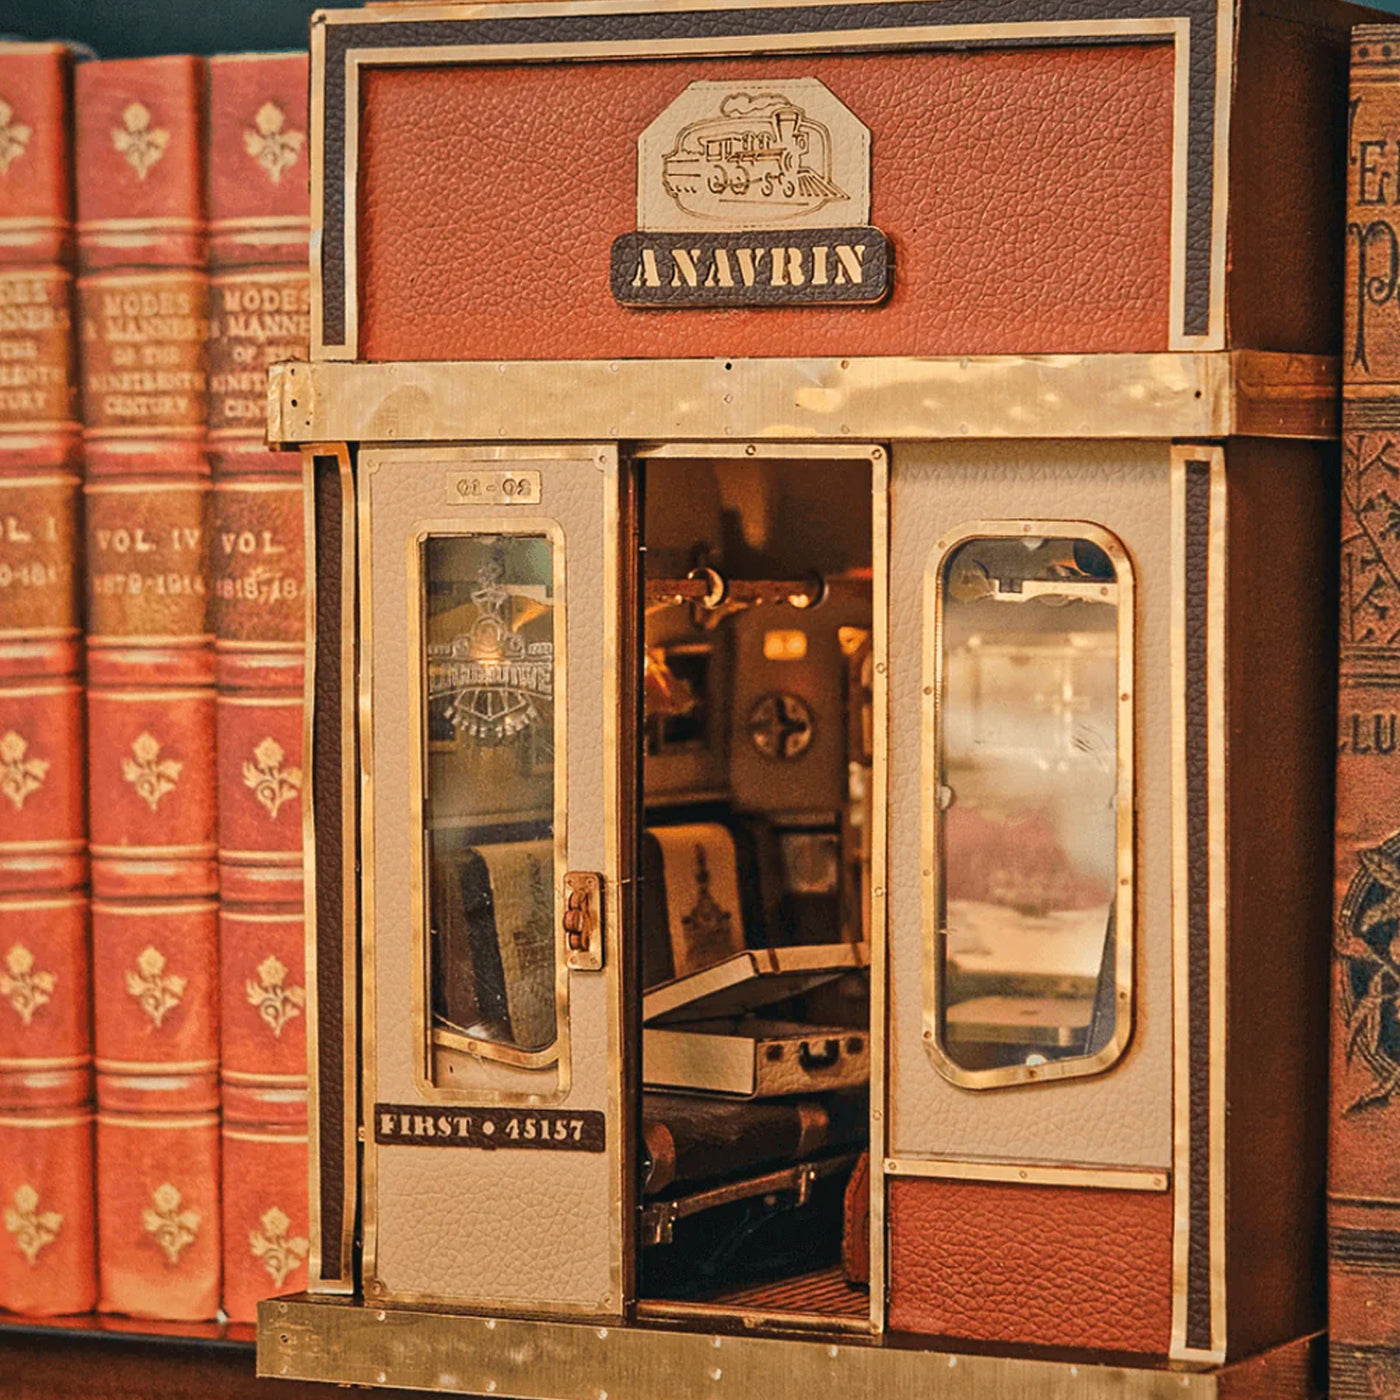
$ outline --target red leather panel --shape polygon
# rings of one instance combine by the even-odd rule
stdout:
[[[983,1341],[1109,1351],[1166,1354],[1170,1343],[1172,1288],[1172,1194],[922,1179],[890,1181],[890,1326],[896,1330]]]
[[[360,156],[361,355],[369,359],[778,356],[1147,351],[1167,348],[1173,87],[1171,47],[1147,45],[665,62],[373,69],[364,78]],[[872,219],[896,246],[895,292],[882,308],[640,311],[617,307],[608,288],[611,240],[636,226],[637,136],[693,79],[778,80],[785,76],[819,77],[872,129]]]

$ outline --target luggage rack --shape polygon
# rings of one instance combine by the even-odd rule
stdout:
[[[851,1153],[814,1162],[809,1162],[720,1186],[676,1199],[657,1202],[645,1207],[641,1215],[640,1241],[645,1247],[671,1244],[676,1222],[716,1207],[747,1199],[772,1198],[791,1193],[793,1208],[799,1208],[807,1204],[816,1181],[851,1170],[859,1154]]]

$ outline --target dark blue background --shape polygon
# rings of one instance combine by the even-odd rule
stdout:
[[[210,53],[305,47],[308,18],[316,8],[354,7],[355,0],[0,0],[0,32],[31,39],[62,38],[84,42],[105,58],[181,52]],[[1375,6],[1400,15],[1400,0],[1373,0]]]

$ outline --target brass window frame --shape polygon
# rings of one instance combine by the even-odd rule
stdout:
[[[1135,798],[1135,704],[1136,568],[1125,543],[1107,527],[1088,520],[1005,519],[971,520],[942,535],[931,548],[924,573],[921,749],[921,866],[923,881],[924,972],[923,1042],[934,1070],[957,1087],[974,1091],[1047,1083],[1102,1074],[1120,1061],[1131,1040],[1135,1008],[1136,902]],[[1117,813],[1117,862],[1114,902],[1116,929],[1114,1034],[1094,1056],[972,1071],[957,1064],[942,1046],[940,1007],[943,990],[942,914],[944,906],[943,815],[937,802],[945,686],[943,572],[952,553],[970,540],[1019,538],[1029,536],[1082,538],[1102,548],[1116,567],[1118,592]]]
[[[432,1076],[432,1053],[435,1045],[516,1068],[543,1069],[562,1063],[568,1046],[569,965],[567,944],[562,922],[562,886],[567,867],[567,688],[566,539],[559,522],[544,517],[487,515],[464,521],[454,529],[439,521],[407,537],[407,587],[409,622],[410,748],[413,760],[409,776],[410,818],[420,829],[419,852],[411,867],[411,921],[413,941],[413,1033],[417,1087],[425,1097],[438,1100],[487,1097],[436,1083]],[[431,945],[426,880],[425,778],[430,752],[425,704],[427,660],[426,631],[425,552],[429,539],[469,538],[481,535],[545,538],[550,542],[555,597],[552,623],[554,648],[553,705],[554,765],[552,830],[553,868],[551,921],[555,956],[555,1036],[548,1046],[532,1052],[433,1027],[429,1006],[431,979]],[[524,1092],[508,1097],[539,1102],[537,1094]]]

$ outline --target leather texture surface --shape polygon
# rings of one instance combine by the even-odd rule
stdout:
[[[1170,1343],[1172,1284],[1172,1194],[904,1178],[889,1182],[890,1254],[890,1326],[895,1330],[990,1342],[1164,1354]]]
[[[1172,1164],[1170,545],[1169,450],[1164,444],[1027,442],[1018,444],[895,445],[892,456],[890,644],[891,750],[910,759],[890,766],[890,1155],[1165,1168]],[[940,537],[974,521],[996,518],[1095,521],[1117,534],[1135,561],[1137,589],[1137,786],[1138,835],[1135,1022],[1132,1041],[1118,1065],[1100,1076],[969,1093],[940,1076],[924,1046],[923,998],[930,938],[924,928],[920,827],[923,792],[919,760],[924,636],[923,581]]]
[[[229,1118],[230,1099],[225,1095],[225,1119],[222,1134],[223,1308],[232,1321],[255,1322],[259,1299],[306,1289],[309,1246],[308,1179],[306,1167],[305,1094],[283,1089],[264,1090],[261,1097],[277,1096],[294,1101],[300,1117],[290,1123],[260,1122],[253,1107],[240,1104],[237,1120]]]
[[[217,1112],[176,1116],[99,1113],[97,1131],[100,1310],[134,1316],[183,1320],[210,1320],[218,1311],[220,1274],[219,1177],[219,1125]]]
[[[0,1205],[9,1228],[0,1237],[0,1309],[38,1315],[84,1311],[96,1301],[96,1249],[93,1195],[91,975],[88,930],[85,765],[81,641],[81,462],[72,299],[71,54],[62,44],[0,45],[0,94],[6,106],[7,151],[0,183],[0,762]]]
[[[224,1310],[234,1321],[254,1322],[258,1298],[306,1286],[309,1249],[306,1113],[308,1012],[302,870],[307,758],[303,753],[306,581],[305,523],[300,454],[266,451],[266,370],[274,361],[306,357],[309,339],[307,61],[304,54],[237,54],[209,60],[205,174],[210,225],[209,446],[214,483],[210,547],[211,616],[216,653],[220,911],[221,1057],[224,1171]]]
[[[78,1088],[78,1105],[63,1116],[0,1114],[0,1201],[24,1222],[21,1230],[8,1230],[0,1247],[0,1307],[13,1312],[44,1316],[88,1311],[96,1300],[96,1227],[93,1196],[93,1128],[88,1085]]]
[[[871,1267],[870,1254],[870,1154],[865,1151],[858,1160],[847,1186],[844,1201],[844,1219],[842,1239],[842,1265],[844,1276],[851,1282],[869,1284]]]
[[[72,63],[66,44],[11,46],[0,57],[0,88],[16,122],[27,130],[22,149],[8,161],[0,194],[0,220],[45,221],[49,225],[38,230],[32,226],[6,241],[4,263],[42,265],[71,259],[72,228],[70,87]]]
[[[360,156],[361,355],[370,359],[981,353],[1156,350],[1167,346],[1173,78],[1171,46],[1152,45],[696,61],[369,69],[363,77]],[[608,273],[610,241],[636,226],[636,140],[641,131],[693,79],[781,82],[784,76],[819,77],[872,130],[872,222],[892,237],[896,255],[895,292],[883,308],[664,312],[623,310],[610,297]]]
[[[622,1123],[608,1122],[606,1153],[481,1151],[365,1144],[376,1181],[366,1207],[377,1236],[377,1258],[366,1286],[480,1302],[494,1310],[561,1305],[604,1315],[621,1307],[610,1265],[619,1260],[621,1222],[614,1204]],[[374,914],[373,919],[375,1004],[366,1012],[373,1049],[371,1101],[409,1104],[424,1101],[416,1083],[412,980],[411,871],[421,852],[420,821],[409,792],[410,671],[407,580],[408,545],[421,531],[469,531],[474,512],[445,506],[443,484],[447,461],[429,451],[388,460],[360,477],[370,496],[372,595],[361,600],[373,623]],[[603,550],[609,479],[587,447],[572,460],[511,462],[542,473],[543,504],[525,509],[504,528],[538,533],[541,521],[558,521],[566,538],[554,570],[564,572],[565,654],[555,659],[556,705],[566,705],[565,764],[556,768],[556,781],[567,781],[567,869],[606,871],[604,739]],[[558,1107],[608,1111],[610,1078],[619,1072],[606,974],[568,974],[568,1090]],[[489,1102],[504,1091],[527,1113],[526,1094],[549,1095],[559,1086],[556,1069],[524,1070],[486,1062],[474,1067],[463,1054],[458,1101]],[[617,967],[618,950],[608,946],[607,966]]]

